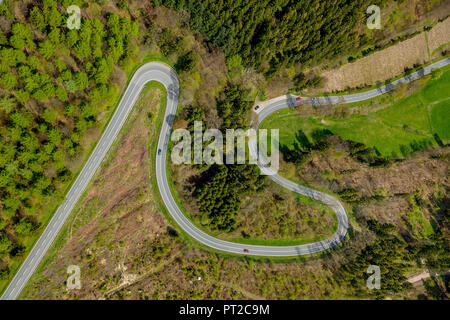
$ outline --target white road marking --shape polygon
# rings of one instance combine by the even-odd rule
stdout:
[[[291,190],[328,203],[334,208],[339,222],[337,232],[330,238],[322,241],[296,246],[269,246],[247,245],[225,241],[213,237],[200,230],[187,219],[178,207],[172,196],[168,183],[166,172],[167,145],[171,129],[165,120],[170,115],[175,115],[178,103],[179,84],[175,72],[168,66],[159,62],[151,62],[140,67],[133,76],[114,114],[87,163],[96,163],[94,167],[88,166],[83,168],[66,196],[67,202],[58,209],[34,247],[0,299],[16,299],[55,238],[78,199],[94,174],[94,170],[105,156],[126,119],[144,85],[150,81],[157,81],[161,83],[167,88],[171,88],[167,102],[164,120],[157,145],[163,151],[156,158],[157,183],[164,203],[173,218],[185,232],[198,241],[208,246],[218,250],[240,254],[244,254],[244,249],[250,250],[248,254],[266,256],[291,256],[315,253],[326,250],[340,243],[346,234],[348,223],[345,210],[338,200],[326,194],[294,183],[277,175],[271,177],[274,181]],[[351,95],[328,97],[334,101],[342,99],[346,102],[364,100],[365,97],[371,98],[383,94],[386,90],[385,86],[372,91]],[[282,99],[274,103],[266,105],[263,109],[258,111],[260,116],[259,121],[276,111],[287,107],[286,101]],[[429,73],[431,69],[445,66],[450,63],[450,57],[424,68],[424,74]],[[318,102],[327,101],[324,97],[313,100]],[[169,96],[174,92],[176,96]],[[98,156],[101,161],[97,163]]]

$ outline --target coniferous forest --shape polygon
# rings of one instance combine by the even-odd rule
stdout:
[[[290,0],[251,0],[247,1],[239,0],[216,1],[212,0],[153,0],[154,5],[162,5],[177,10],[186,10],[191,15],[189,24],[192,29],[204,34],[212,45],[220,47],[228,58],[238,54],[242,59],[244,64],[264,72],[269,76],[275,73],[282,66],[290,66],[296,63],[308,64],[320,62],[327,58],[354,51],[358,47],[368,42],[367,36],[356,33],[355,28],[366,19],[365,10],[371,4],[382,6],[385,1],[356,0],[352,1]]]
[[[4,0],[0,8],[0,290],[7,285],[65,195],[101,135],[134,71],[145,62],[157,60],[171,65],[178,74],[181,85],[179,112],[175,120],[192,132],[194,121],[204,121],[204,130],[215,126],[224,133],[226,129],[248,128],[251,122],[251,111],[256,99],[262,101],[269,83],[282,74],[290,84],[283,93],[319,86],[324,79],[319,73],[330,67],[329,61],[340,58],[347,62],[362,54],[361,48],[375,45],[378,40],[361,30],[367,18],[366,8],[373,3],[383,8],[393,1],[383,0],[150,0],[145,1],[71,0],[34,0],[24,1]],[[405,160],[383,158],[376,149],[354,141],[342,141],[329,130],[313,131],[311,142],[301,130],[295,136],[294,149],[281,145],[283,164],[304,178],[323,183],[320,188],[339,197],[348,209],[352,226],[347,242],[333,253],[333,281],[342,281],[355,296],[382,298],[409,288],[405,275],[423,260],[431,270],[444,271],[449,269],[449,200],[441,185],[432,192],[425,192],[426,184],[393,194],[381,187],[364,195],[351,184],[359,179],[343,182],[346,176],[356,172],[354,168],[336,171],[320,168],[348,154],[348,159],[364,173],[383,174]],[[197,211],[191,217],[209,231],[228,235],[240,232],[236,227],[241,208],[255,196],[269,194],[274,203],[284,201],[278,190],[270,189],[270,180],[262,177],[256,165],[202,165],[182,168],[194,173],[186,184],[190,189],[188,200]],[[372,263],[381,264],[384,279],[381,291],[367,293],[364,281],[365,269]],[[367,213],[368,206],[391,199],[405,204],[391,219],[377,221],[379,210]],[[73,3],[82,8],[81,29],[72,29],[67,26],[69,15],[66,10]],[[417,162],[428,164],[448,160],[448,156],[436,152]],[[414,232],[411,221],[428,227],[426,235]],[[152,126],[157,127],[159,119],[152,112],[149,117]],[[264,217],[271,221],[265,206],[261,205]],[[313,160],[322,159],[332,152],[330,157],[317,165]],[[448,145],[441,144],[434,149],[444,150]],[[348,148],[334,150],[335,144]],[[429,146],[425,145],[414,151],[420,151]]]

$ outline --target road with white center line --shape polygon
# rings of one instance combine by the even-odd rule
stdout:
[[[167,174],[167,152],[170,136],[178,105],[179,83],[176,73],[167,65],[159,62],[150,62],[140,67],[133,76],[111,120],[88,160],[67,194],[64,201],[57,210],[4,293],[0,299],[16,299],[49,248],[76,204],[82,195],[121,129],[145,84],[151,81],[157,81],[163,84],[167,91],[167,103],[163,122],[158,142],[158,148],[162,152],[156,155],[156,171],[157,184],[163,201],[168,211],[178,225],[190,236],[199,242],[214,249],[231,253],[264,256],[292,256],[316,253],[329,249],[339,244],[346,235],[348,227],[347,215],[343,206],[336,198],[322,192],[300,185],[274,174],[269,176],[272,180],[290,190],[324,202],[335,211],[338,221],[338,227],[334,235],[328,239],[307,244],[292,246],[272,246],[248,245],[221,240],[214,237],[197,228],[182,212],[176,203],[170,189]],[[431,69],[444,67],[450,63],[450,58],[446,58],[398,80],[390,84],[365,92],[347,95],[324,97],[305,97],[304,101],[309,101],[314,105],[319,105],[355,102],[373,98],[390,91],[398,84],[412,81],[423,75],[430,73]],[[266,103],[263,109],[258,112],[258,124],[271,114],[279,110],[298,105],[294,97],[288,96],[271,103]],[[250,149],[252,153],[257,154],[256,144],[251,142]],[[259,167],[264,171],[268,168]]]

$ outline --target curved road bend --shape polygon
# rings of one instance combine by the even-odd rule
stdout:
[[[232,253],[243,254],[243,249],[249,249],[251,255],[270,256],[291,256],[309,254],[326,250],[338,244],[345,236],[348,226],[348,222],[345,210],[338,200],[328,195],[292,182],[277,175],[271,176],[274,181],[295,192],[303,194],[322,201],[331,206],[336,212],[339,224],[336,232],[331,238],[321,241],[303,245],[293,246],[265,246],[247,245],[225,241],[213,237],[200,230],[187,219],[177,205],[170,190],[166,172],[167,147],[170,137],[172,124],[176,114],[178,104],[179,82],[176,74],[169,66],[158,62],[151,62],[140,67],[133,76],[115,112],[106,129],[85,165],[69,191],[64,201],[55,213],[49,223],[0,299],[16,299],[37,267],[88,184],[115,139],[145,84],[151,81],[157,81],[163,84],[167,91],[167,105],[158,143],[158,149],[162,150],[160,155],[156,156],[156,166],[157,182],[163,201],[172,217],[186,233],[201,243],[215,249]],[[368,99],[392,90],[395,85],[402,82],[410,82],[422,75],[430,72],[432,68],[442,67],[450,63],[450,59],[447,58],[414,73],[391,84],[363,93],[334,97],[305,98],[310,99],[313,104],[346,103]],[[296,105],[289,99],[266,105],[259,115],[259,123],[272,113],[281,109]]]
[[[52,218],[9,285],[0,299],[16,299],[38,265],[55,238],[72,210],[83,193],[92,177],[118,134],[140,93],[146,83],[153,80],[160,82],[166,87],[167,93],[167,109],[166,114],[176,110],[178,94],[178,80],[174,71],[164,63],[148,63],[139,68],[133,76],[116,110],[98,143],[67,194],[64,201],[56,211]],[[166,123],[162,130],[168,130]],[[162,131],[160,136],[164,136],[164,131]]]
[[[436,69],[444,67],[450,64],[450,58],[446,58],[429,65],[417,71],[383,86],[371,90],[353,94],[335,96],[313,97],[304,97],[302,101],[310,101],[312,105],[323,105],[340,104],[357,102],[367,100],[381,95],[391,91],[399,84],[408,83],[430,73],[432,69]],[[277,98],[273,99],[273,104],[269,101],[265,103],[263,101],[264,106],[257,112],[258,116],[258,124],[260,124],[266,117],[279,110],[289,107],[294,107],[299,105],[294,96],[287,95],[282,98]]]

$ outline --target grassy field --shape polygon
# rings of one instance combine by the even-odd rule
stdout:
[[[282,110],[270,116],[262,123],[261,128],[280,128],[280,144],[291,147],[296,140],[296,135],[301,129],[310,138],[313,131],[317,129],[327,129],[345,139],[361,142],[378,150],[381,155],[388,157],[401,157],[410,154],[418,144],[437,146],[435,134],[445,143],[449,142],[450,135],[450,121],[449,112],[450,102],[449,98],[450,86],[450,68],[447,67],[438,79],[431,79],[419,90],[406,97],[395,99],[386,107],[380,110],[371,112],[366,115],[354,114],[342,119],[315,116],[307,117],[299,117],[294,110]]]
[[[150,83],[145,89],[107,156],[64,226],[56,241],[46,255],[20,297],[28,299],[96,299],[100,298],[115,299],[150,299],[237,298],[279,297],[279,292],[283,292],[287,299],[293,295],[324,296],[323,285],[332,297],[340,297],[343,290],[327,282],[321,283],[321,278],[328,278],[333,274],[317,265],[314,258],[324,254],[306,257],[272,258],[246,257],[223,253],[219,255],[212,249],[200,250],[185,239],[184,234],[176,225],[171,224],[178,231],[178,236],[170,235],[166,230],[170,223],[165,218],[170,215],[162,209],[156,184],[153,164],[156,152],[156,138],[159,132],[166,99],[165,92],[158,83]],[[82,290],[66,290],[67,266],[74,263],[80,266],[82,273]],[[159,110],[151,109],[153,121],[149,120],[145,97],[151,97],[155,92],[159,88],[160,105]],[[272,271],[283,277],[291,277],[296,280],[287,284],[272,275]],[[293,262],[283,266],[283,270],[272,263]],[[145,126],[149,132],[148,136],[141,132]],[[148,150],[148,157],[141,157],[144,150]],[[299,199],[300,202],[310,203],[309,199]],[[198,274],[202,276],[202,281],[195,280]],[[255,267],[262,271],[254,272]],[[155,98],[152,103],[155,108]]]
[[[431,122],[433,126],[433,130],[437,133],[442,140],[446,141],[450,141],[450,132],[449,128],[450,124],[449,118],[450,112],[450,103],[447,99],[447,101],[443,101],[432,106],[430,117],[431,117]]]
[[[71,180],[66,182],[66,185],[61,185],[55,193],[37,200],[41,205],[37,212],[30,211],[27,213],[34,216],[38,215],[41,226],[30,235],[23,239],[22,245],[26,248],[23,254],[10,259],[8,276],[4,277],[0,279],[0,296],[6,290],[7,286],[19,269],[29,252],[37,241],[40,235],[63,200],[65,195],[70,189],[87,160],[94,149],[101,135],[107,126],[121,100],[123,94],[117,86],[114,93],[105,104],[106,112],[105,116],[101,119],[92,134],[84,138],[84,142],[82,144],[84,148],[83,152],[73,164],[73,168],[74,172]],[[136,70],[144,63],[155,60],[170,64],[169,61],[159,54],[153,53],[148,50],[143,50],[142,54],[144,57],[139,61],[135,61],[131,64],[124,67],[127,78],[127,85]]]

